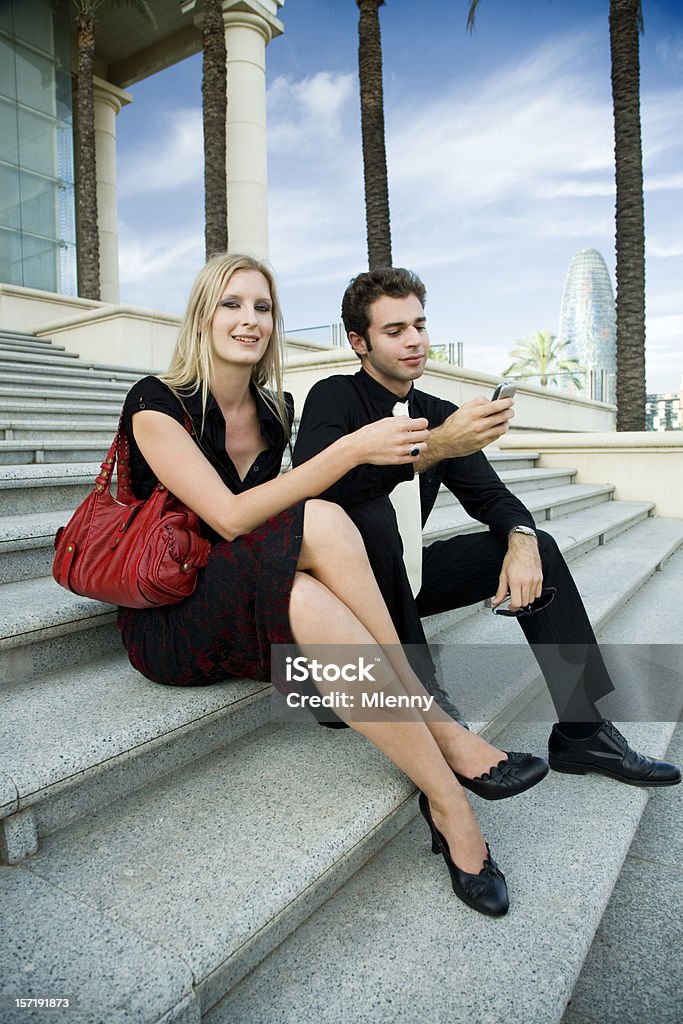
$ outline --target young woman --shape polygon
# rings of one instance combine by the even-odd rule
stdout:
[[[314,497],[359,464],[409,464],[428,443],[427,420],[393,417],[361,428],[298,468],[280,476],[280,465],[293,415],[291,398],[281,392],[282,325],[275,284],[269,268],[248,256],[217,255],[208,262],[193,287],[170,368],[162,378],[146,377],[132,388],[124,405],[124,426],[129,438],[132,487],[137,497],[146,497],[158,480],[197,513],[213,543],[208,565],[201,571],[195,593],[180,604],[145,610],[120,609],[118,625],[132,664],[151,680],[174,685],[205,685],[233,676],[270,680],[270,645],[282,643],[362,645],[382,655],[376,686],[395,695],[427,695],[408,665],[372,574],[359,533],[340,507]],[[509,906],[505,881],[492,860],[462,787],[509,757],[456,723],[435,706],[427,715],[414,707],[391,720],[362,721],[341,707],[337,714],[385,753],[422,790],[421,809],[432,829],[433,849],[445,856],[455,892],[468,904],[489,915],[503,915]],[[344,684],[317,684],[322,695]],[[192,434],[184,427],[186,412],[192,423]]]

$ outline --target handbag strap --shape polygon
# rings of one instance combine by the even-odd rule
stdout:
[[[118,461],[116,500],[124,504],[130,504],[136,500],[131,488],[129,460],[130,456],[130,448],[128,436],[123,426],[123,410],[122,410],[115,436],[95,482],[95,489],[98,493],[102,493],[110,487],[111,477]],[[188,433],[193,434],[192,421],[183,405],[183,410],[185,419],[184,426]],[[168,490],[165,486],[158,481],[155,489],[159,491]]]

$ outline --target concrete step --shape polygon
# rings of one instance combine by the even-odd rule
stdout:
[[[544,488],[567,486],[571,484],[576,474],[576,469],[545,469],[532,467],[510,469],[501,461],[502,465],[493,461],[493,467],[509,489],[517,494],[525,493]],[[436,508],[457,504],[457,500],[446,487],[441,487],[437,495]]]
[[[518,799],[492,803],[476,801],[477,818],[508,883],[512,903],[507,917],[492,922],[468,908],[453,895],[443,858],[431,855],[428,829],[421,817],[414,820],[204,1018],[204,1024],[264,1024],[271,1021],[315,1020],[327,1024],[394,1024],[436,1019],[458,1024],[523,1021],[535,1024],[558,1024],[619,873],[647,800],[647,793],[600,778],[579,780],[551,773],[541,785]],[[497,740],[503,748],[543,750],[549,722],[508,728]],[[671,726],[630,728],[632,739],[658,756],[665,751]],[[408,805],[415,812],[418,803],[414,798]]]
[[[682,959],[671,955],[683,946],[683,846],[683,803],[678,786],[660,792],[649,800],[580,975],[574,987],[562,1024],[617,1024],[652,1021],[662,1024],[680,1024],[680,1008],[683,973]],[[679,722],[664,759],[677,764],[683,764],[683,723]]]
[[[469,910],[452,895],[443,859],[430,854],[427,827],[419,816],[205,1016],[205,1024],[264,1024],[273,1020],[392,1024],[396,1021],[445,1020],[458,1024],[528,1021],[534,1024],[559,1024],[615,884],[646,805],[646,816],[660,802],[681,801],[677,789],[655,792],[628,787],[598,776],[572,777],[551,773],[542,784],[518,799],[496,803],[474,800],[476,815],[511,888],[511,908],[506,918],[493,922]],[[642,1006],[642,966],[636,955],[629,958],[630,972],[621,971],[618,994],[605,986],[617,967],[606,955],[618,932],[620,953],[636,940],[637,951],[656,958],[651,971],[654,988],[668,990],[667,1007],[675,1006],[679,987],[671,976],[670,943],[663,957],[653,948],[652,934],[661,935],[661,928],[637,931],[617,916],[606,931],[596,969],[602,986],[579,983],[575,1016],[570,1010],[562,1024],[584,1024],[651,1019],[641,1014],[614,1013],[615,1005]],[[601,642],[681,643],[677,595],[683,564],[683,551],[676,552],[664,571],[656,573],[602,629]],[[541,695],[527,711],[526,720],[511,724],[495,739],[500,748],[543,751],[553,717],[548,699]],[[664,756],[674,723],[630,723],[622,728],[634,746],[655,756]],[[681,891],[672,895],[676,867],[661,895],[665,921],[681,920]],[[657,878],[662,828],[648,831],[649,855],[654,859],[651,883]],[[524,946],[524,956],[491,956],[491,948],[516,949]],[[632,908],[643,908],[643,886],[637,884]]]
[[[22,399],[10,396],[0,396],[0,420],[23,421],[34,425],[57,419],[82,420],[92,417],[102,420],[103,417],[116,416],[120,415],[122,403],[110,398],[101,399],[58,400],[54,398],[39,399],[35,398]]]
[[[4,361],[14,364],[18,368],[23,365],[27,368],[33,366],[36,362],[56,368],[60,367],[67,368],[77,366],[82,373],[90,370],[101,371],[108,371],[117,375],[121,373],[136,374],[138,379],[151,372],[142,368],[137,368],[82,359],[77,353],[57,350],[51,347],[42,348],[35,354],[30,351],[23,351],[16,349],[4,349],[0,357]]]
[[[51,353],[59,353],[63,354],[66,350],[64,346],[56,344],[48,339],[39,339],[32,336],[28,336],[12,338],[0,333],[0,358],[2,358],[1,353],[8,352],[31,353],[36,359],[40,359],[44,355],[48,355]]]
[[[19,343],[31,343],[37,345],[49,346],[55,343],[49,338],[39,338],[32,334],[24,332],[11,331],[4,328],[0,328],[0,340],[7,342],[15,341]]]
[[[540,488],[525,495],[524,504],[532,513],[538,526],[545,529],[547,522],[602,503],[609,502],[614,490],[613,485],[587,485],[573,484],[559,487]],[[451,495],[452,500],[434,508],[425,526],[425,536],[430,541],[444,539],[455,533],[480,532],[489,528],[469,517],[462,507]]]
[[[92,463],[103,459],[111,442],[111,436],[107,442],[96,442],[86,443],[76,440],[58,441],[0,440],[0,466],[18,465],[68,463]]]
[[[98,380],[93,382],[88,390],[79,384],[67,385],[58,384],[51,386],[42,382],[21,384],[12,382],[0,384],[0,399],[23,398],[21,399],[40,401],[44,404],[48,404],[53,401],[63,402],[69,399],[76,407],[83,402],[89,403],[98,402],[118,403],[120,409],[129,388],[126,383],[121,384]]]
[[[63,463],[0,466],[0,516],[15,515],[32,512],[71,509],[66,519],[92,489],[101,467],[101,461],[86,463]]]
[[[4,586],[2,607],[17,610],[3,612],[0,624],[0,748],[6,751],[0,758],[13,800],[5,800],[5,817],[30,810],[31,836],[45,834],[66,820],[65,802],[70,820],[90,811],[99,798],[106,800],[110,776],[119,794],[139,787],[138,757],[147,755],[147,748],[139,748],[138,733],[131,738],[129,707],[151,743],[172,748],[188,728],[193,734],[192,747],[205,751],[222,729],[229,730],[232,702],[246,684],[250,698],[257,692],[269,706],[257,714],[268,716],[272,696],[263,684],[222,683],[233,696],[221,712],[227,721],[204,742],[202,732],[214,719],[191,721],[179,727],[177,718],[168,718],[168,706],[183,709],[217,691],[216,687],[181,689],[160,687],[137,676],[125,662],[109,608],[65,592],[54,583],[51,594],[41,580]],[[444,680],[466,716],[479,729],[500,731],[532,697],[544,690],[533,658],[515,622],[494,617],[487,609],[441,631],[427,627]],[[606,596],[587,589],[587,605],[592,621],[605,622],[683,541],[683,521],[650,519],[629,531],[642,554],[639,560],[620,558],[619,537],[576,561],[573,566],[577,580],[584,583],[599,556],[613,548],[611,586]],[[109,656],[91,661],[90,636],[99,629],[94,646],[109,642]],[[27,722],[45,721],[44,707],[51,708],[50,727],[35,731],[25,727]],[[21,815],[4,825],[11,835],[20,834]],[[655,576],[678,580],[676,564]],[[153,759],[143,773],[148,780],[156,763]],[[157,765],[165,773],[169,762],[162,760]],[[86,799],[79,798],[80,786],[86,786]],[[50,805],[57,796],[59,800],[54,811]]]
[[[577,470],[569,469],[552,469],[534,468],[532,469],[508,470],[500,473],[502,479],[511,491],[517,494],[526,493],[541,489],[571,485]]]
[[[21,871],[54,884],[58,873],[61,891],[80,900],[190,965],[196,994],[205,1012],[241,977],[404,824],[413,786],[358,735],[333,736],[314,725],[271,724],[144,790],[51,837]],[[179,912],[183,927],[169,928],[170,919]],[[173,855],[165,865],[158,854],[173,847]],[[103,1008],[108,995],[101,991],[95,1006]],[[311,800],[310,778],[314,777],[316,796]],[[89,858],[91,885],[83,869]],[[285,788],[288,812],[282,815]],[[324,795],[335,792],[332,804]]]
[[[49,365],[39,365],[34,362],[30,367],[15,368],[12,364],[4,362],[0,359],[0,366],[3,381],[7,383],[27,383],[37,386],[42,384],[46,386],[91,387],[101,384],[112,385],[127,391],[142,375],[137,372],[115,374],[111,371],[90,369],[82,370],[78,367],[72,368],[54,368]]]
[[[540,452],[528,451],[511,452],[503,451],[493,445],[483,451],[487,459],[499,475],[503,471],[524,470],[530,470],[536,468],[536,464],[540,456]],[[436,505],[450,501],[452,496],[446,487],[442,486],[437,496]]]
[[[114,435],[118,421],[118,415],[105,418],[87,420],[81,419],[47,419],[41,423],[36,423],[31,417],[27,418],[0,419],[0,439],[7,441],[36,441],[46,444],[65,441],[70,442],[84,441],[95,444],[103,445],[107,449]]]
[[[54,538],[57,531],[68,519],[69,513],[59,510],[55,512],[30,513],[21,515],[0,517],[0,584],[4,584],[50,576],[54,552]]]
[[[52,578],[41,577],[3,584],[0,590],[2,601],[0,612],[0,686],[18,679],[31,678],[39,674],[57,669],[69,668],[120,649],[120,642],[114,625],[116,609],[112,606],[77,595],[59,586]]]
[[[416,812],[412,786],[357,735],[332,733],[311,725],[272,723],[197,762],[46,838],[37,854],[20,867],[3,871],[5,883],[14,883],[12,942],[6,946],[7,977],[18,976],[18,949],[34,946],[38,918],[21,913],[41,884],[45,895],[65,902],[51,916],[56,930],[71,922],[67,935],[120,931],[106,971],[118,977],[131,946],[142,959],[128,985],[148,976],[160,946],[176,965],[190,965],[195,990],[182,986],[183,974],[169,978],[167,1012],[195,997],[207,1024],[285,1020],[411,1021],[442,1017],[459,1022],[519,1019],[551,1024],[559,1020],[645,804],[648,793],[594,777],[578,779],[553,775],[520,800],[491,804],[477,801],[477,815],[511,886],[512,904],[508,917],[495,923],[469,910],[451,895],[443,863],[429,854],[425,825],[419,820],[397,835]],[[78,997],[105,1020],[110,990],[103,983],[101,951],[87,940],[79,945],[52,943],[50,968],[75,985]],[[500,737],[503,746],[542,750],[550,719],[516,725]],[[665,750],[670,727],[629,727],[629,738],[656,755]],[[670,605],[654,636],[679,635],[679,616]],[[491,943],[525,947],[523,958],[491,958]],[[138,1021],[162,1019],[157,1002],[150,1011],[141,1008]],[[39,984],[47,967],[40,961],[30,974]],[[648,584],[658,586],[667,570]],[[633,600],[647,599],[644,589]]]
[[[69,666],[36,679],[16,680],[0,688],[0,750],[3,756],[0,777],[0,847],[4,841],[3,861],[17,862],[34,851],[42,838],[120,797],[132,793],[266,723],[270,716],[270,685],[249,680],[231,680],[211,686],[183,688],[158,686],[141,676],[130,666],[117,636],[117,648],[105,658]]]
[[[2,360],[15,365],[31,366],[37,361],[44,363],[48,362],[57,366],[68,366],[79,360],[79,355],[50,345],[37,349],[21,343],[16,345],[6,345],[0,349]]]

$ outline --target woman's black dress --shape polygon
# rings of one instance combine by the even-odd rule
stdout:
[[[302,540],[304,502],[277,515],[257,529],[230,542],[219,537],[204,523],[202,532],[213,542],[207,567],[199,571],[196,592],[179,604],[140,610],[120,607],[117,624],[131,662],[138,671],[155,682],[176,685],[207,685],[232,676],[271,680],[270,644],[294,644],[289,621],[289,600]],[[225,449],[226,422],[215,400],[210,396],[202,431],[201,392],[183,397],[182,403],[162,381],[150,375],[133,386],[124,403],[123,425],[130,442],[131,487],[137,498],[147,497],[157,481],[135,442],[131,426],[135,412],[145,409],[160,411],[185,424],[184,408],[192,420],[195,440],[231,491],[238,493],[277,476],[286,444],[281,424],[256,389],[252,387],[265,446],[242,481]],[[294,412],[291,396],[286,396],[291,421]]]

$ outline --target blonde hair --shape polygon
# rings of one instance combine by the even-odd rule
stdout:
[[[273,331],[264,355],[252,369],[251,378],[258,391],[280,421],[287,439],[290,433],[289,418],[285,404],[282,381],[284,357],[284,325],[273,271],[268,265],[248,255],[221,253],[211,257],[198,275],[192,287],[176,344],[168,370],[160,378],[175,392],[196,393],[201,387],[203,412],[205,416],[213,367],[211,338],[213,318],[221,298],[232,275],[241,270],[259,271],[268,282],[272,304]]]

